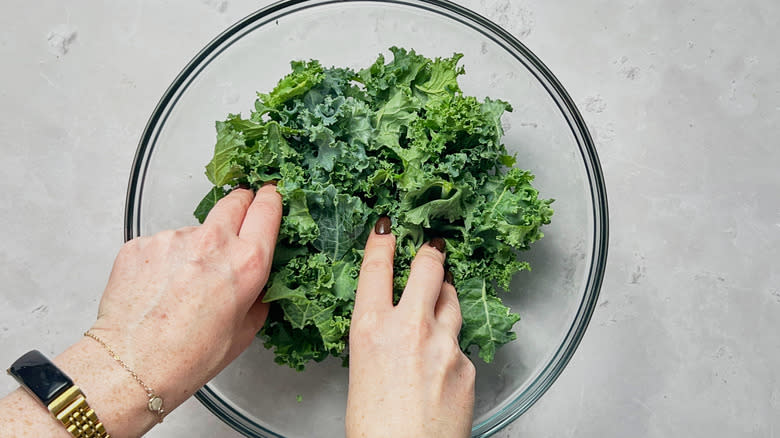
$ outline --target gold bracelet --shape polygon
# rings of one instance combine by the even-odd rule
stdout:
[[[162,423],[166,412],[164,410],[162,397],[156,394],[154,390],[142,381],[140,377],[120,358],[118,354],[113,351],[104,341],[89,330],[87,330],[84,335],[94,340],[104,347],[114,360],[116,360],[144,389],[148,397],[147,407],[150,412],[155,413],[158,417],[158,423]]]
[[[103,425],[97,417],[94,411],[88,404],[85,396],[78,386],[73,385],[59,396],[47,406],[48,410],[59,420],[70,434],[75,438],[110,438]]]

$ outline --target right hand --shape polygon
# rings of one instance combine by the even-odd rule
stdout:
[[[457,336],[461,327],[461,313],[454,285],[444,281],[444,253],[434,246],[443,247],[443,241],[422,245],[414,259],[407,284],[398,305],[392,306],[393,262],[396,238],[391,234],[378,234],[377,231],[389,230],[389,225],[382,227],[378,225],[368,238],[360,274],[349,339],[350,348],[349,390],[346,423],[347,437],[468,437],[471,430],[474,401],[475,367],[459,348]]]

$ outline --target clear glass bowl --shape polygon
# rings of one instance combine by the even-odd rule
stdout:
[[[504,301],[523,318],[514,326],[519,338],[498,351],[494,363],[486,364],[474,356],[478,371],[473,436],[489,436],[522,414],[548,389],[572,356],[586,328],[596,302],[606,262],[607,242],[607,207],[605,190],[597,155],[583,119],[563,87],[541,61],[503,28],[468,10],[445,1],[379,0],[373,1],[293,0],[278,2],[241,20],[216,38],[189,63],[166,92],[151,117],[140,141],[128,188],[125,223],[126,239],[197,223],[191,213],[210,185],[202,173],[212,154],[215,140],[214,123],[230,113],[249,112],[257,91],[269,91],[289,69],[289,60],[317,58],[325,65],[365,67],[393,45],[410,48],[430,57],[464,53],[463,64],[468,72],[460,78],[464,93],[482,98],[488,96],[510,101],[515,111],[504,116],[505,142],[510,152],[517,153],[519,166],[533,171],[542,196],[555,198],[553,223],[545,228],[546,236],[524,255],[534,270],[518,275]],[[274,364],[270,353],[257,342],[196,395],[199,400],[219,417],[246,436],[263,437],[343,436],[348,373],[336,359],[309,365],[303,374]]]

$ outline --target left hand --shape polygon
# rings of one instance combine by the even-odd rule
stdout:
[[[265,185],[255,194],[248,189],[236,189],[218,202],[201,226],[161,232],[150,237],[140,237],[127,242],[119,252],[100,304],[97,320],[92,328],[93,333],[100,337],[150,386],[163,397],[168,411],[192,395],[248,347],[267,317],[269,306],[257,299],[268,278],[282,214],[281,198],[273,185]],[[117,365],[115,373],[126,373]]]

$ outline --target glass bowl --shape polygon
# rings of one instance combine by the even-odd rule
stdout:
[[[583,120],[570,97],[546,66],[515,38],[494,23],[458,5],[438,0],[378,0],[374,1],[290,0],[278,2],[245,18],[218,36],[185,67],[157,105],[141,138],[129,183],[125,221],[125,239],[197,223],[191,212],[211,185],[202,173],[212,154],[215,140],[214,123],[230,113],[249,113],[257,91],[269,91],[288,70],[290,60],[316,58],[326,66],[366,67],[391,46],[411,48],[431,58],[461,52],[467,73],[460,78],[464,94],[508,100],[515,109],[503,117],[507,149],[518,156],[518,165],[536,174],[536,186],[545,198],[555,198],[553,223],[543,230],[547,236],[522,255],[534,269],[517,275],[504,301],[523,318],[515,326],[518,338],[498,351],[494,363],[486,364],[474,356],[477,371],[476,404],[472,436],[489,436],[521,415],[548,389],[570,359],[586,329],[597,298],[605,266],[607,247],[607,202],[602,175],[594,145]],[[241,433],[255,437],[343,436],[348,373],[336,359],[309,365],[302,373],[274,364],[271,353],[256,341],[246,352],[195,395],[210,410]]]

